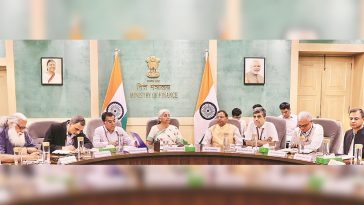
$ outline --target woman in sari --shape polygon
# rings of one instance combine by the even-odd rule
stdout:
[[[147,143],[152,146],[155,141],[160,141],[161,145],[167,144],[170,145],[174,145],[183,146],[183,139],[181,134],[179,130],[176,126],[170,124],[170,114],[169,110],[165,109],[163,109],[159,111],[158,116],[159,123],[158,124],[153,126],[150,131],[147,137]]]
[[[56,71],[56,64],[55,60],[51,59],[47,61],[47,72],[43,74],[42,79],[43,77],[42,82],[45,84],[58,84],[62,83],[62,81],[61,77]]]

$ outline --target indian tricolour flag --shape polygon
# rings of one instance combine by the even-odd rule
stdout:
[[[124,90],[122,78],[122,74],[120,66],[120,61],[117,49],[115,49],[114,59],[114,63],[112,71],[110,77],[109,83],[102,108],[103,112],[107,111],[115,114],[117,120],[121,120],[122,127],[125,129],[126,128],[127,120],[127,110]]]
[[[208,128],[209,123],[214,119],[217,113],[218,109],[218,105],[215,87],[213,83],[212,73],[210,67],[209,61],[208,52],[206,52],[205,61],[205,66],[203,75],[200,87],[198,99],[196,106],[194,117],[194,134],[195,144],[200,143],[205,132]]]

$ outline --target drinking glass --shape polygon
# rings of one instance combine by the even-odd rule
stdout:
[[[42,145],[42,162],[45,164],[50,164],[50,143],[48,142],[43,142]]]

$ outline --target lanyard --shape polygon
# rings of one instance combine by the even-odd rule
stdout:
[[[108,142],[110,142],[110,141],[107,135],[107,132],[104,126],[103,127],[105,133],[105,137],[106,137]]]
[[[259,136],[259,129],[260,128],[256,127],[257,135],[259,140],[261,140],[264,130],[264,128],[262,128],[262,130]]]

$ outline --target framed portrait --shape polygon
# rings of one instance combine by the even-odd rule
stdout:
[[[245,85],[264,85],[266,76],[265,75],[265,58],[263,57],[244,57],[244,71],[243,80]]]
[[[63,85],[63,58],[59,57],[41,57],[41,84],[44,85]]]

